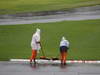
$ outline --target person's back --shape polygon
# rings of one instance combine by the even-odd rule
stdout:
[[[60,43],[60,46],[65,46],[69,48],[69,41],[63,38]]]

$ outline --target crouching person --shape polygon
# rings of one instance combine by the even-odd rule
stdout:
[[[66,38],[64,37],[63,36],[60,42],[60,57],[61,63],[62,65],[66,65],[66,59],[68,54],[69,44],[68,40],[64,39]]]

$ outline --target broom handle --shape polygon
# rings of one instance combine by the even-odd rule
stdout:
[[[41,48],[41,50],[44,57],[45,55],[45,54],[42,46],[40,42]]]

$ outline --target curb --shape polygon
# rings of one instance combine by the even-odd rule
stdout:
[[[96,64],[100,64],[100,60],[67,60],[66,63],[83,63]],[[37,59],[36,62],[41,63],[47,63],[49,64],[52,63],[50,64],[55,63],[60,63],[60,60],[49,60]],[[10,59],[11,62],[29,62],[29,59]]]

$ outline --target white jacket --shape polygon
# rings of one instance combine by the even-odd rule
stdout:
[[[41,46],[40,48],[40,43],[36,43],[39,42],[40,42],[40,29],[37,29],[35,33],[34,35],[33,33],[31,44],[32,49],[35,50],[40,50]]]
[[[63,46],[65,46],[69,48],[69,41],[64,38],[66,37],[62,37],[62,39],[60,43],[60,47]]]

